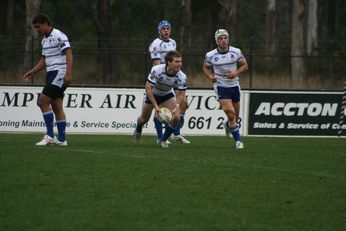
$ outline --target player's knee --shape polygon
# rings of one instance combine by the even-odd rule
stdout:
[[[41,108],[42,104],[43,103],[39,100],[37,100],[37,106]]]
[[[40,98],[39,98],[37,102],[37,106],[43,111],[47,111],[49,109],[49,105],[47,105],[45,101]]]
[[[143,125],[147,123],[149,120],[150,119],[142,116],[141,116],[139,117],[138,117],[137,121],[141,124]]]
[[[185,112],[188,108],[188,103],[186,97],[182,103],[181,102],[180,108],[181,112],[185,113]]]
[[[225,108],[223,109],[225,113],[231,115],[229,114],[235,115],[235,110],[233,108],[229,107],[230,108]]]
[[[230,121],[235,121],[236,117],[235,111],[231,109],[227,109],[229,110],[225,110],[225,112]]]
[[[171,123],[173,126],[177,126],[179,122],[180,116],[179,114],[175,113],[172,118]]]

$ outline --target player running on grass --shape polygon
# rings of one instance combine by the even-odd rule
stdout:
[[[236,148],[240,149],[244,148],[244,144],[241,142],[239,130],[239,126],[236,122],[239,116],[240,104],[240,94],[239,75],[247,70],[248,68],[247,62],[240,49],[230,46],[229,45],[229,35],[226,29],[218,29],[215,33],[215,37],[217,48],[211,51],[206,54],[203,69],[204,73],[213,84],[214,90],[220,105],[227,116],[227,120],[224,123],[225,132],[227,136],[233,136],[233,138],[236,142]]]
[[[165,63],[165,56],[168,51],[172,50],[176,50],[176,42],[170,37],[171,33],[171,25],[168,21],[164,20],[164,21],[159,22],[157,29],[160,36],[157,38],[150,44],[149,49],[152,61],[154,66]],[[187,102],[186,98],[180,105],[180,122],[178,127],[174,131],[171,137],[173,140],[178,141],[184,144],[188,144],[191,142],[181,135],[181,129],[184,123],[184,118],[185,112],[187,108]],[[162,123],[157,119],[159,118],[154,117],[154,121],[155,127],[157,133],[158,143],[162,134],[162,127],[163,129]]]
[[[182,59],[180,53],[176,51],[168,51],[165,57],[165,64],[153,66],[147,80],[145,87],[145,91],[141,114],[138,118],[136,128],[133,135],[134,143],[139,143],[142,132],[142,127],[149,121],[153,109],[155,109],[155,117],[160,113],[160,107],[166,107],[170,109],[173,115],[171,122],[167,125],[164,133],[160,138],[159,142],[162,148],[168,148],[167,140],[174,131],[179,126],[180,120],[180,104],[185,100],[185,92],[187,88],[186,75],[181,71],[182,63]]]

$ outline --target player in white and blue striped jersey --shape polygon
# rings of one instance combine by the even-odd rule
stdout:
[[[229,35],[226,29],[218,29],[215,33],[215,39],[217,46],[217,48],[211,51],[206,54],[203,69],[204,73],[213,84],[213,87],[220,105],[228,118],[224,122],[224,126],[227,136],[233,137],[236,142],[236,148],[240,149],[244,148],[244,145],[240,138],[239,126],[236,122],[239,116],[240,104],[240,95],[241,91],[239,83],[239,75],[247,71],[248,67],[247,62],[240,49],[230,46],[229,45]]]
[[[159,140],[161,147],[166,148],[168,147],[167,140],[179,124],[180,116],[180,104],[185,100],[185,92],[187,88],[186,75],[181,71],[182,61],[180,53],[176,51],[168,51],[165,57],[166,64],[157,65],[152,67],[150,74],[148,76],[146,84],[141,114],[138,118],[136,128],[133,135],[134,143],[139,143],[142,132],[142,128],[149,120],[153,109],[155,109],[155,117],[160,113],[160,107],[166,107],[172,111],[172,121],[167,125],[164,133]]]
[[[168,51],[175,50],[177,48],[175,40],[170,37],[171,33],[171,25],[168,21],[164,20],[160,22],[159,23],[157,28],[158,34],[159,32],[159,37],[157,38],[150,44],[149,49],[150,55],[153,62],[153,66],[165,63],[165,56]]]
[[[66,130],[66,117],[63,108],[63,102],[64,92],[66,88],[72,81],[72,73],[73,57],[71,47],[67,36],[59,30],[52,27],[50,20],[45,14],[37,14],[32,21],[33,25],[39,34],[44,36],[41,42],[42,48],[42,55],[37,65],[24,74],[23,78],[27,81],[34,76],[34,74],[40,71],[46,67],[47,72],[46,77],[46,82],[42,92],[39,97],[38,104],[41,109],[46,126],[47,133],[42,140],[35,145],[48,145],[50,144],[67,145],[65,130]],[[53,125],[54,121],[54,114],[58,131],[58,139],[54,137]]]
[[[153,66],[165,63],[165,56],[168,51],[175,50],[177,48],[175,40],[170,37],[171,33],[171,25],[167,20],[160,21],[157,27],[157,30],[160,36],[157,38],[150,44],[149,49],[150,55],[152,60]],[[186,100],[180,104],[180,120],[179,124],[176,129],[173,133],[171,137],[173,140],[178,141],[184,144],[188,144],[191,142],[181,135],[181,129],[184,123],[184,118],[187,107],[187,100]],[[154,117],[154,121],[155,127],[157,134],[158,142],[162,134],[162,123],[157,119],[159,118]]]

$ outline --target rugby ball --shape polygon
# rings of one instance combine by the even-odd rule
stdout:
[[[162,123],[167,124],[171,121],[172,117],[172,115],[171,111],[167,108],[166,107],[162,107],[161,109],[160,107],[159,119]]]

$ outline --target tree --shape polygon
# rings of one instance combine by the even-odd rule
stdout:
[[[102,68],[102,82],[105,84],[107,80],[111,79],[114,73],[112,69],[112,59],[110,51],[111,51],[111,44],[109,40],[110,36],[111,26],[110,15],[110,4],[109,0],[100,0],[93,2],[92,8],[93,10],[93,21],[96,27],[97,32],[98,50],[99,54],[98,59],[101,64]]]
[[[305,75],[305,71],[304,60],[302,56],[304,53],[304,29],[305,9],[304,0],[293,0],[293,4],[292,25],[291,52],[292,57],[291,68],[291,77],[294,83],[298,84],[299,87],[303,82]]]
[[[218,23],[219,28],[222,28],[227,29],[232,37],[232,40],[235,40],[236,25],[237,5],[237,0],[218,0],[218,2],[221,6],[219,11],[218,18]]]
[[[313,54],[313,50],[317,47],[317,34],[318,22],[317,13],[318,5],[318,1],[314,0],[309,0],[308,7],[308,13],[307,32],[307,53],[308,55],[312,55]]]
[[[191,46],[191,33],[192,17],[191,0],[181,0],[182,12],[180,32],[180,51],[183,55],[185,48]]]
[[[6,13],[5,11],[6,16],[5,21],[5,35],[9,35],[13,26],[14,10],[15,1],[13,0],[7,0],[6,3],[7,3],[6,8]]]
[[[276,52],[277,37],[276,30],[276,0],[267,0],[266,22],[266,45],[265,50],[266,48],[266,54],[271,55],[275,54]],[[266,59],[266,64],[272,66],[274,58],[267,56]]]
[[[34,16],[38,13],[40,7],[41,1],[42,0],[26,0],[26,38],[25,49],[24,62],[24,66],[26,69],[32,66],[33,62],[32,57],[32,52],[38,49],[38,48],[35,43],[36,40],[38,40],[38,33],[35,33],[32,27],[32,20]]]
[[[328,2],[327,0],[328,8],[328,19],[327,17],[328,27],[329,31],[328,31],[331,37],[334,37],[336,30],[335,16],[336,14],[336,1],[334,0],[329,0]]]

